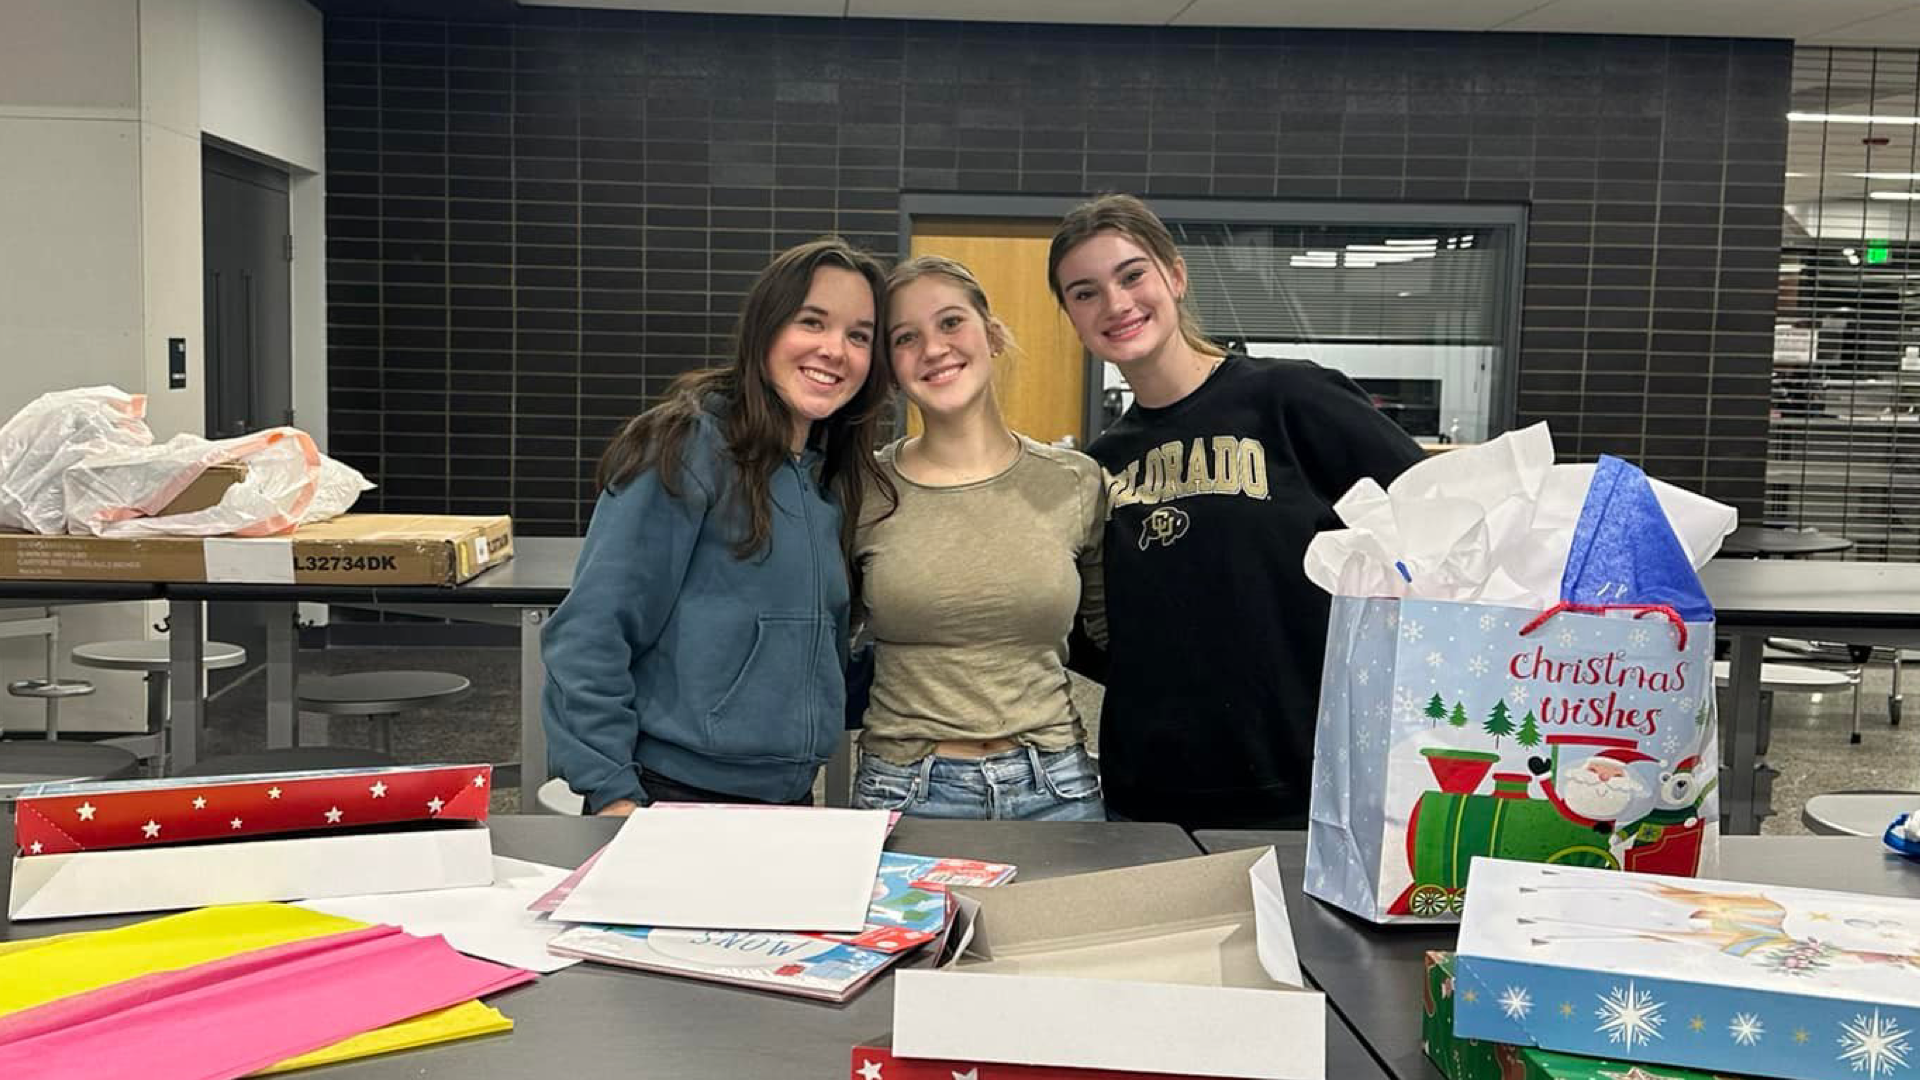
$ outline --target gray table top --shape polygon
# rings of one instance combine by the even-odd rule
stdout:
[[[1375,926],[1300,893],[1305,860],[1305,833],[1234,830],[1199,830],[1193,837],[1209,853],[1272,844],[1278,853],[1289,910],[1302,966],[1395,1080],[1440,1080],[1443,1074],[1427,1060],[1421,1049],[1420,1005],[1425,981],[1424,954],[1430,950],[1452,950],[1457,939],[1457,926]],[[1885,895],[1920,898],[1920,866],[1893,854],[1874,839],[1843,837],[1734,837],[1722,837],[1720,878]]]
[[[325,1076],[376,1078],[638,1075],[660,1078],[832,1078],[848,1076],[851,1047],[884,1039],[891,1030],[892,980],[884,976],[847,1005],[836,1005],[583,963],[489,1000],[517,1022],[514,1032],[330,1067]],[[1016,863],[1027,880],[1193,856],[1199,852],[1180,828],[1163,824],[956,822],[903,818],[888,845],[892,850]],[[610,840],[619,824],[615,819],[503,814],[491,819],[497,853],[572,867]],[[1348,1027],[1329,1013],[1328,1076],[1372,1080],[1385,1077]],[[32,937],[126,923],[126,918],[16,923],[11,936]]]
[[[1701,581],[1715,607],[1720,628],[1784,626],[1801,629],[1853,629],[1920,630],[1920,564],[1819,561],[1786,561],[1718,559],[1709,562],[1700,573]]]
[[[1812,531],[1754,526],[1739,526],[1722,543],[1721,552],[1730,555],[1769,556],[1776,555],[1789,557],[1846,551],[1855,547],[1855,541],[1839,535]]]

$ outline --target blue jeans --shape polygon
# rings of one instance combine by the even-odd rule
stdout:
[[[897,810],[913,816],[958,819],[1089,821],[1106,820],[1095,763],[1081,747],[1046,753],[1031,746],[980,758],[927,757],[909,766],[897,765],[863,753],[855,776],[853,804],[857,808]]]

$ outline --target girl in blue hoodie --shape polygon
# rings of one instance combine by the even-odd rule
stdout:
[[[886,365],[877,361],[876,309],[885,274],[879,262],[834,237],[784,251],[754,282],[741,316],[732,364],[684,375],[663,402],[629,421],[609,444],[595,476],[601,490],[568,597],[545,627],[543,712],[552,770],[584,798],[587,813],[623,815],[654,801],[808,803],[817,770],[843,738],[850,583],[846,569],[864,484],[886,485],[873,456],[874,432],[887,398]]]

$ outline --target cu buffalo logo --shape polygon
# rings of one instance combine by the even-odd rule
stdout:
[[[1161,507],[1154,510],[1144,519],[1138,546],[1144,552],[1156,543],[1169,547],[1188,532],[1190,517],[1185,511],[1172,507]]]

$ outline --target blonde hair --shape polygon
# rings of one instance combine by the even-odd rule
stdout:
[[[892,299],[898,291],[911,283],[930,276],[944,277],[960,288],[986,326],[990,343],[996,352],[1016,349],[1017,345],[1009,327],[992,313],[984,288],[970,269],[956,260],[941,255],[920,255],[897,265],[887,277],[883,305],[882,326],[888,326]]]
[[[1183,263],[1172,235],[1162,220],[1139,199],[1130,195],[1109,192],[1076,207],[1065,216],[1051,240],[1048,258],[1048,282],[1057,303],[1065,309],[1065,297],[1058,275],[1060,264],[1073,249],[1102,232],[1117,232],[1139,245],[1166,276],[1174,265]],[[1176,301],[1179,329],[1187,345],[1203,355],[1222,356],[1222,350],[1203,333],[1186,297],[1182,294]]]

